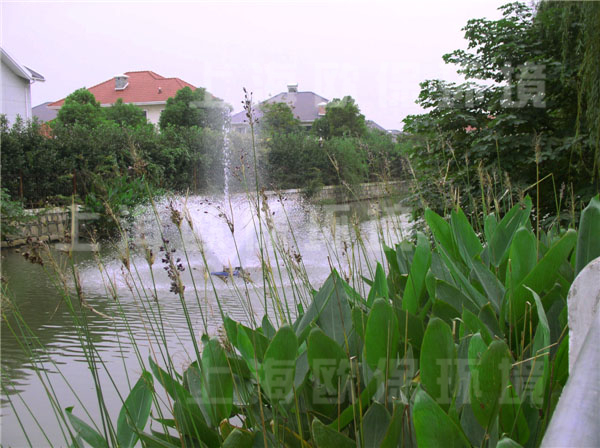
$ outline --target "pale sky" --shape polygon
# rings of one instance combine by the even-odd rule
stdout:
[[[497,8],[508,1],[488,0],[345,1],[313,2],[194,1],[186,2],[13,2],[1,0],[1,45],[13,58],[45,76],[46,82],[32,85],[32,105],[58,100],[80,87],[89,87],[127,71],[152,70],[166,77],[178,77],[198,87],[202,87],[231,104],[236,112],[241,109],[242,86],[253,91],[255,100],[260,101],[285,90],[288,83],[298,82],[300,91],[312,91],[330,99],[352,95],[366,117],[389,129],[400,129],[403,117],[421,111],[414,102],[419,92],[419,82],[428,79],[460,80],[453,66],[446,66],[441,58],[443,54],[466,46],[461,29],[470,18],[498,19],[501,15]]]

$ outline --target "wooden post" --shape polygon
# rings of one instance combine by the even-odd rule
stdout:
[[[73,195],[76,195],[77,193],[76,175],[76,171],[74,168],[73,173],[73,178],[72,176],[73,185]]]

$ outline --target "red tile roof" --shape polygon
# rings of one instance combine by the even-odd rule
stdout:
[[[113,104],[120,98],[126,103],[136,103],[165,102],[169,98],[175,96],[177,91],[187,86],[195,91],[196,87],[178,78],[166,78],[152,71],[134,71],[125,73],[128,77],[128,84],[126,88],[122,90],[115,90],[115,82],[114,77],[108,80],[87,89],[95,96],[95,98],[101,104]],[[64,103],[64,99],[48,104],[48,107],[61,107]]]

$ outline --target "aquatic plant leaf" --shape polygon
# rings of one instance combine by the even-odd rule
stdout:
[[[122,407],[117,420],[117,439],[120,447],[133,447],[139,439],[139,435],[143,430],[149,418],[154,389],[153,384],[153,378],[151,372],[144,371],[139,379],[131,390]]]
[[[470,266],[474,259],[483,252],[483,247],[479,239],[462,210],[458,209],[451,212],[451,229],[452,227],[454,237],[457,243],[458,249],[465,263]]]
[[[225,352],[216,338],[212,338],[203,350],[202,357],[203,386],[201,392],[202,399],[205,407],[208,411],[213,426],[217,426],[222,419],[229,417],[232,409],[233,401],[233,380],[227,360]]]
[[[143,433],[140,434],[140,439],[143,443],[143,447],[154,448],[177,448],[181,447],[181,442],[177,439],[167,434],[160,434],[153,431],[153,434]],[[176,440],[168,441],[172,439]]]
[[[316,417],[313,421],[312,426],[313,437],[318,448],[356,448],[356,443],[351,439],[337,431],[325,425],[319,420]]]
[[[367,364],[374,370],[383,368],[395,359],[396,354],[400,337],[398,320],[390,303],[384,299],[376,299],[372,308],[369,314],[365,334],[365,347],[364,351]]]
[[[394,404],[393,414],[389,423],[387,427],[387,430],[381,443],[378,448],[395,448],[397,447],[404,428],[403,415],[404,417],[404,405],[400,403]]]
[[[507,437],[503,437],[498,443],[495,448],[523,448],[522,445]]]
[[[398,325],[399,333],[401,340],[411,345],[417,353],[420,352],[421,347],[425,330],[423,322],[420,318],[404,310],[396,309],[396,313]]]
[[[438,318],[432,318],[429,322],[425,332],[420,354],[421,383],[425,391],[443,408],[447,410],[454,396],[456,387],[457,363],[457,354],[450,326]]]
[[[469,311],[470,310],[464,309],[462,316],[462,320],[459,334],[461,338],[470,333],[473,334],[480,333],[481,337],[482,337],[486,344],[488,344],[492,341],[492,337],[490,332],[486,325],[474,314]]]
[[[480,260],[475,260],[471,262],[472,268],[472,276],[477,279],[483,288],[487,296],[487,298],[497,311],[499,311],[501,306],[502,300],[505,294],[505,289],[501,282],[498,280],[497,276],[490,271]]]
[[[513,291],[531,271],[537,262],[537,245],[535,236],[531,230],[521,226],[516,232],[513,238],[509,253],[509,263],[506,275],[506,287]]]
[[[310,324],[316,322],[321,329],[331,338],[341,345],[345,344],[352,330],[352,324],[351,311],[344,285],[348,285],[334,269],[323,285],[317,293],[303,316],[295,327],[297,338],[300,345],[308,336]]]
[[[512,438],[524,445],[529,440],[530,432],[528,424],[524,414],[521,401],[513,386],[509,383],[505,398],[502,401],[500,412],[499,421],[502,432],[507,434]]]
[[[564,263],[575,245],[577,236],[577,231],[570,229],[552,246],[530,272],[514,290],[508,306],[505,306],[505,312],[509,314],[513,322],[520,320],[524,316],[526,304],[530,297],[530,294],[526,286],[539,294],[543,291],[551,288],[555,283],[560,267]]]
[[[268,347],[265,353],[264,361],[261,366],[261,382],[268,397],[272,400],[282,400],[291,392],[294,381],[296,364],[297,344],[297,339],[295,333],[289,325],[283,325],[276,333]]]
[[[488,346],[482,337],[480,333],[475,333],[477,334],[472,335],[469,341],[468,348],[468,363],[470,372],[473,372],[476,367],[479,363],[483,354],[487,350]]]
[[[351,314],[354,332],[364,341],[366,325],[367,321],[367,315],[357,306],[352,308]]]
[[[524,204],[517,204],[511,208],[508,212],[495,227],[492,237],[488,241],[490,260],[495,267],[499,267],[507,255],[507,251],[518,228],[525,225],[531,212],[532,207],[532,203],[530,198],[526,196]]]
[[[330,338],[319,328],[314,328],[311,332],[308,339],[307,349],[308,363],[315,378],[329,391],[334,392],[338,391],[338,387],[343,388],[347,380],[349,371],[349,362],[345,352],[342,349],[334,340]]]
[[[387,279],[382,265],[378,262],[377,264],[375,278],[367,299],[367,306],[371,307],[373,303],[376,298],[389,298],[389,292],[388,288]]]
[[[79,418],[72,414],[73,407],[69,407],[65,409],[68,418],[77,435],[81,437],[85,441],[90,444],[94,448],[108,448],[108,444],[104,438],[93,428]]]
[[[254,443],[255,433],[235,428],[228,436],[225,440],[222,446],[224,448],[251,448]]]
[[[577,242],[575,276],[591,261],[600,256],[600,195],[596,195],[591,200],[587,207],[582,211]]]
[[[173,400],[185,400],[189,396],[189,392],[177,381],[166,371],[159,366],[155,363],[151,356],[148,357],[149,364],[154,376]]]
[[[423,389],[419,388],[416,393],[413,406],[413,416],[417,445],[420,447],[470,447],[471,445],[460,428],[443,410]]]
[[[532,294],[536,305],[536,309],[538,317],[538,324],[536,328],[532,349],[532,354],[537,357],[541,357],[541,359],[536,359],[537,363],[542,362],[543,366],[543,374],[535,380],[534,387],[532,395],[534,404],[541,408],[543,404],[546,387],[549,379],[550,369],[550,363],[549,359],[550,353],[550,328],[546,314],[539,296],[536,292],[527,287]]]
[[[431,264],[431,250],[428,239],[421,233],[417,231],[417,247],[414,255],[402,300],[402,308],[416,315],[419,308],[420,299],[425,290],[425,284],[426,276]]]
[[[500,407],[500,401],[508,383],[509,372],[511,365],[511,356],[505,341],[495,340],[489,346],[486,351],[482,354],[481,359],[471,370],[471,379],[470,383],[469,394],[474,415],[483,428],[488,428],[491,426],[493,418],[498,414]]]
[[[362,424],[363,432],[364,446],[365,448],[370,447],[376,448],[380,447],[386,435],[391,420],[391,416],[385,407],[379,403],[373,402],[369,407],[363,418]]]
[[[442,280],[436,280],[436,300],[440,300],[451,306],[460,314],[464,307],[474,313],[478,312],[479,306],[469,297],[456,287]]]
[[[428,208],[424,215],[427,223],[439,247],[442,248],[445,253],[454,260],[460,260],[461,258],[450,224],[447,222],[440,216]]]
[[[265,314],[262,319],[262,326],[263,334],[264,334],[266,338],[271,339],[273,338],[276,332],[275,328],[274,328],[269,319],[269,317]]]

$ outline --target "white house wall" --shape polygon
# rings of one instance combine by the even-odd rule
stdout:
[[[29,81],[16,75],[3,61],[1,67],[1,81],[2,87],[1,92],[2,96],[1,101],[1,113],[6,115],[10,123],[14,123],[18,114],[24,119],[31,119],[31,108],[30,85]]]
[[[158,124],[162,110],[165,108],[165,104],[158,105],[149,105],[137,106],[146,111],[146,116],[148,121],[158,126]]]

